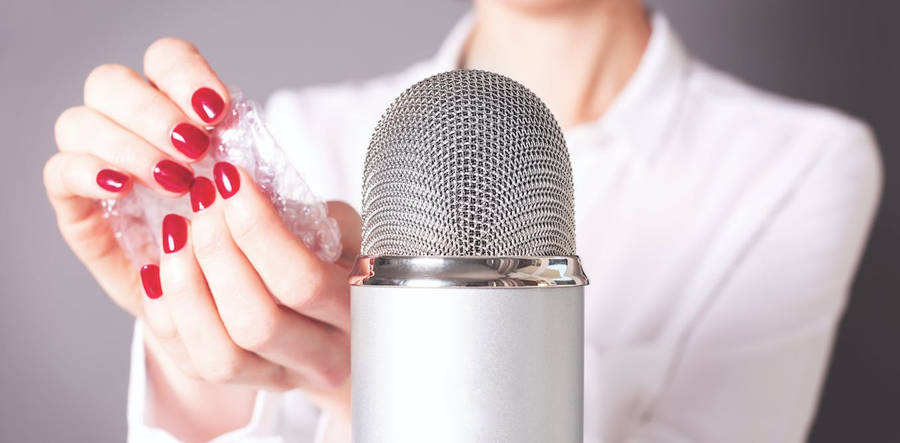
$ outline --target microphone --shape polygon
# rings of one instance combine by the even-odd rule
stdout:
[[[351,274],[352,434],[356,443],[451,442],[581,442],[583,437],[583,385],[584,309],[583,288],[588,282],[575,251],[573,184],[567,149],[559,125],[542,101],[525,87],[502,75],[476,70],[456,70],[429,77],[404,91],[381,117],[368,148],[363,173],[361,254]]]

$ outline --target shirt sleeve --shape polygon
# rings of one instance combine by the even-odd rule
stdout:
[[[261,443],[304,442],[313,443],[349,443],[348,436],[341,434],[337,428],[330,426],[327,416],[321,414],[303,395],[300,391],[292,391],[285,393],[273,393],[259,390],[256,397],[251,419],[245,427],[228,432],[213,439],[211,443],[223,443],[238,442]],[[128,443],[153,443],[176,442],[180,441],[164,429],[150,425],[147,419],[152,413],[153,404],[146,368],[143,329],[139,320],[135,326],[132,344],[130,378],[128,392],[127,414],[128,428]]]
[[[631,442],[803,442],[817,404],[834,337],[880,196],[882,171],[876,143],[868,127],[855,123],[852,131],[824,151],[739,256],[709,304],[702,309],[683,340],[682,349],[660,392],[630,436]]]

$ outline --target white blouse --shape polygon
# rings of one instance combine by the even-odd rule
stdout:
[[[578,251],[592,284],[586,288],[585,401],[585,442],[803,442],[814,412],[838,322],[879,200],[882,178],[881,160],[870,128],[857,120],[820,106],[798,103],[757,90],[690,57],[662,15],[653,15],[651,40],[633,77],[601,120],[581,125],[565,133],[574,173]],[[359,205],[362,165],[368,140],[381,113],[407,86],[430,75],[454,68],[472,23],[471,15],[458,24],[435,57],[393,75],[364,82],[277,92],[267,107],[270,127],[318,195]],[[327,440],[328,422],[299,391],[278,394],[259,392],[251,423],[214,441],[310,442]],[[129,441],[173,441],[167,432],[147,426],[148,403],[142,339],[136,327],[128,405]]]

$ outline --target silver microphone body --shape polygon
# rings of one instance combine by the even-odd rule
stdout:
[[[357,285],[351,287],[352,387],[353,440],[358,443],[395,442],[582,442],[583,398],[583,286],[586,281],[577,259],[570,257],[540,258],[359,258],[354,273]]]
[[[583,425],[584,274],[575,252],[573,189],[568,156],[559,126],[541,101],[523,86],[497,74],[462,70],[440,74],[413,85],[392,104],[377,127],[367,154],[363,180],[363,233],[361,253],[351,274],[352,432],[355,443],[454,442],[582,442]]]
[[[390,442],[561,442],[582,442],[583,368],[583,287],[505,289],[461,288],[398,288],[354,287],[352,291],[352,400],[354,441],[361,443]]]

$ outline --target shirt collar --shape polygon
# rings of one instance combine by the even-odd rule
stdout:
[[[690,63],[690,58],[682,43],[671,27],[667,18],[661,12],[651,11],[651,36],[635,72],[603,116],[595,121],[585,123],[569,130],[565,135],[572,149],[598,146],[593,142],[599,138],[624,137],[628,139],[629,144],[640,150],[650,151],[663,143],[676,114],[676,109],[681,99]],[[462,52],[474,24],[474,13],[470,11],[457,22],[432,60],[435,73],[458,68]]]

